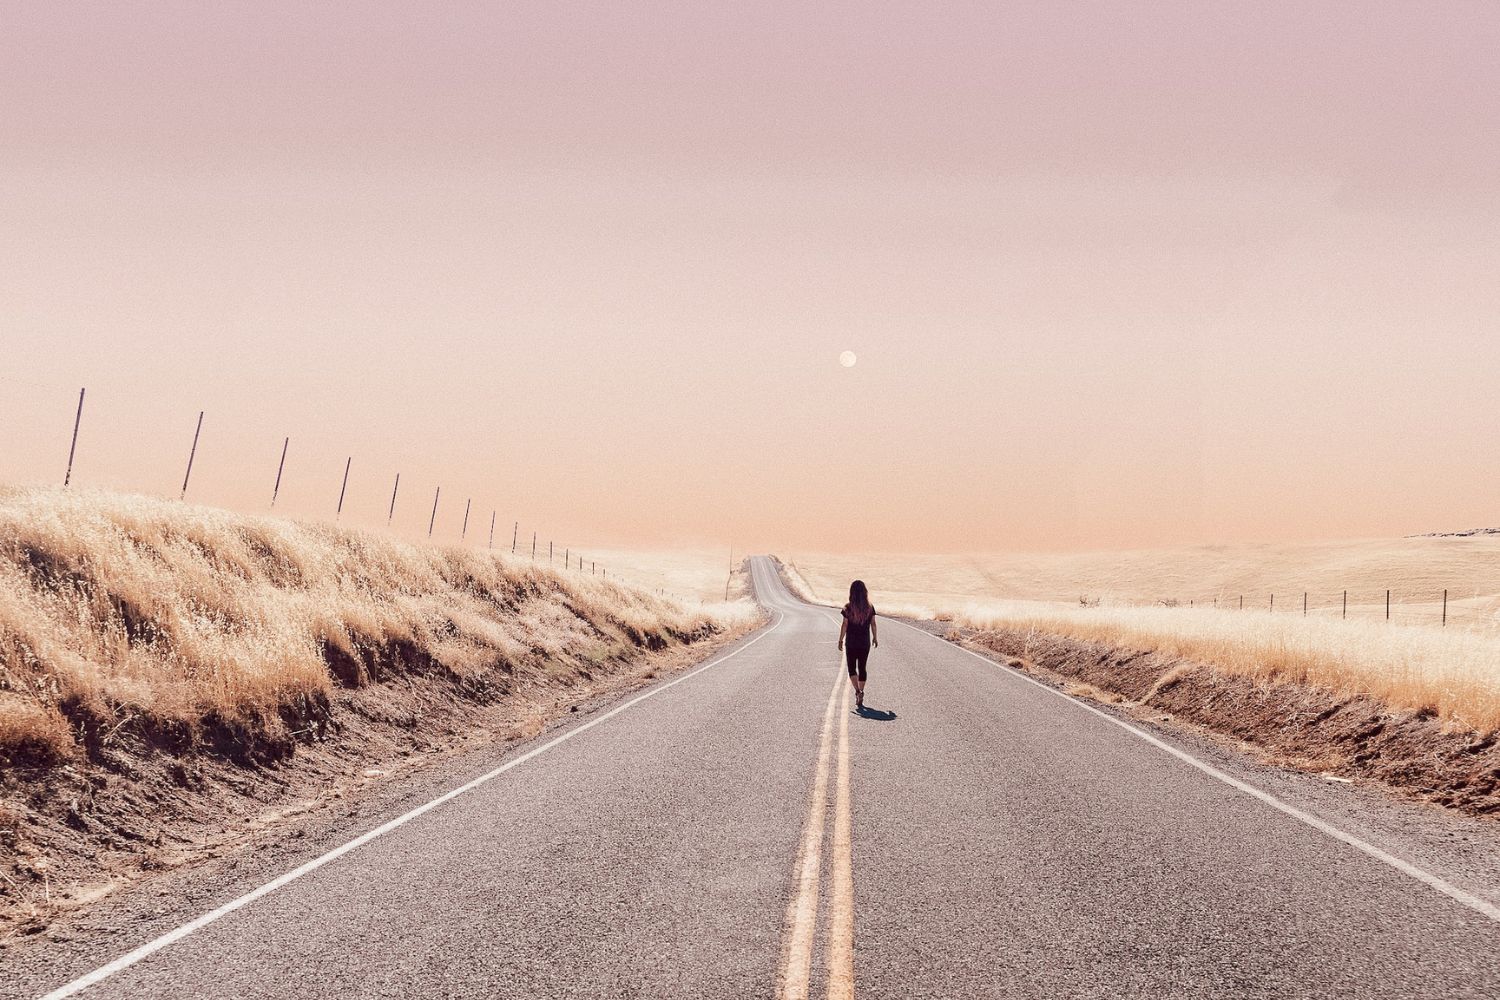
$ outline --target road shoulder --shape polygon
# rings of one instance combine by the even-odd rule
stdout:
[[[48,913],[46,920],[0,940],[0,955],[9,973],[0,985],[0,997],[32,997],[47,986],[83,973],[281,875],[398,816],[619,707],[628,698],[670,684],[696,668],[732,654],[774,626],[770,618],[708,641],[674,649],[584,686],[557,690],[548,701],[530,704],[522,714],[503,704],[476,711],[463,729],[453,725],[420,747],[372,759],[350,758],[297,775],[273,774],[262,798],[263,810],[236,823],[227,816],[220,838],[172,866],[144,869],[141,877]]]
[[[1500,824],[1490,817],[1467,815],[1457,810],[1399,794],[1381,782],[1340,777],[1286,767],[1266,749],[1151,706],[1101,696],[1066,676],[960,637],[951,638],[947,623],[911,621],[909,626],[995,663],[997,669],[1012,670],[1140,730],[1229,775],[1421,869],[1493,905],[1500,905]]]

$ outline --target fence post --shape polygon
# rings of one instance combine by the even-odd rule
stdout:
[[[274,508],[279,492],[279,487],[282,477],[284,469],[284,465],[289,445],[289,436],[284,439],[284,444],[273,489],[273,497],[270,505]]]
[[[81,388],[70,448],[65,478],[64,487],[68,487],[70,483],[81,419],[81,415],[84,402],[85,389]]]
[[[1347,618],[1347,588],[1343,592],[1343,604],[1342,617],[1345,621]]]
[[[537,539],[537,534],[534,530],[533,536],[532,551],[532,558],[534,561],[536,557]]]
[[[466,538],[467,524],[471,506],[472,498],[467,498],[461,533],[461,542]]]
[[[492,518],[489,531],[488,547],[493,550],[493,538],[497,511],[492,511]]]
[[[1391,612],[1391,592],[1388,588],[1386,591],[1386,620],[1389,621]]]
[[[388,526],[392,523],[399,485],[400,477],[399,471],[396,475],[388,515]]]
[[[1307,592],[1304,592],[1304,616],[1306,617],[1308,613],[1308,596]]]
[[[1443,592],[1442,623],[1443,626],[1446,626],[1446,617],[1448,597],[1448,590],[1445,588]]]
[[[1239,595],[1239,610],[1243,610],[1244,605],[1243,603],[1244,599],[1243,595]]]
[[[570,548],[565,550],[565,570],[571,570],[571,565]]]
[[[515,553],[517,544],[518,530],[519,523],[516,521],[513,528],[513,536],[512,553]]]
[[[187,491],[200,433],[205,411],[200,411],[198,419],[192,446],[183,484],[180,496],[180,500],[185,500],[185,496]]]
[[[549,540],[549,564],[553,563],[553,553],[554,543]]]
[[[1269,610],[1274,613],[1274,593],[1270,595],[1270,603]]]
[[[434,530],[436,512],[440,495],[440,485],[436,490],[429,526],[429,532],[428,537],[431,538]]]
[[[343,482],[336,511],[336,521],[341,515],[342,507],[345,497],[350,468],[352,461],[352,456],[349,456],[346,461],[346,467],[343,478]]]

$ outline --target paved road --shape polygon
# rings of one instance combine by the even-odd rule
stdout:
[[[977,997],[1494,997],[1500,990],[1500,922],[1188,763],[1051,691],[897,622],[885,622],[873,659],[868,716],[850,713],[834,645],[834,614],[791,599],[766,561],[755,559],[752,578],[776,621],[721,661],[654,689],[447,801],[115,971],[82,991],[89,997]]]

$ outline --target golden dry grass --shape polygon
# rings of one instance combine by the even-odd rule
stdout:
[[[897,602],[917,608],[945,608],[976,599],[1026,600],[1077,604],[1081,596],[1107,604],[1152,604],[1173,600],[1183,605],[1236,607],[1242,594],[1247,608],[1266,608],[1275,593],[1277,610],[1301,610],[1302,593],[1308,593],[1310,610],[1326,616],[1342,614],[1343,591],[1349,591],[1349,616],[1384,618],[1385,589],[1392,590],[1392,620],[1409,624],[1439,622],[1443,589],[1450,591],[1450,624],[1477,630],[1500,630],[1500,535],[1457,538],[1408,538],[1320,543],[1211,546],[1113,552],[1054,553],[996,553],[968,555],[806,554],[784,556],[822,597],[843,593],[852,578],[862,577],[891,604]]]
[[[1155,607],[1078,607],[996,603],[967,605],[951,612],[955,623],[980,628],[1002,627],[1056,634],[1118,647],[1158,651],[1248,676],[1316,685],[1344,693],[1372,695],[1395,708],[1432,711],[1447,722],[1483,733],[1500,727],[1500,639],[1460,629],[1394,625],[1363,619],[1347,621],[1268,613]]]
[[[67,754],[74,736],[65,720],[72,705],[124,721],[134,716],[192,722],[210,715],[275,724],[278,710],[304,696],[326,695],[334,683],[329,663],[370,664],[372,651],[402,650],[461,682],[524,662],[545,669],[553,660],[588,665],[641,645],[661,645],[747,621],[757,613],[747,604],[687,604],[602,577],[538,567],[526,559],[467,549],[418,546],[360,531],[256,517],[139,496],[51,489],[0,490],[0,755],[45,747]]]
[[[1494,538],[1406,539],[1386,542],[1165,552],[1156,566],[1145,553],[1089,555],[1025,556],[1003,573],[993,567],[1004,558],[802,556],[789,561],[789,575],[816,599],[836,604],[854,574],[866,579],[881,612],[945,619],[977,628],[1005,628],[1061,635],[1126,648],[1161,651],[1239,674],[1314,684],[1344,693],[1373,695],[1395,708],[1430,709],[1450,724],[1485,732],[1500,727],[1500,632],[1483,617],[1441,629],[1430,612],[1413,624],[1387,623],[1381,615],[1301,614],[1299,586],[1291,612],[1121,603],[1153,593],[1166,594],[1191,566],[1195,577],[1212,578],[1216,551],[1227,551],[1218,578],[1252,588],[1292,576],[1329,582],[1344,578],[1367,589],[1380,580],[1403,580],[1414,589],[1444,577],[1475,592],[1500,592],[1500,553]],[[1006,599],[994,591],[1036,586],[1033,600]],[[1091,593],[1102,599],[1099,606],[1083,607],[1076,598]],[[1418,565],[1430,556],[1436,569]],[[1266,561],[1257,569],[1256,552]]]
[[[733,555],[735,569],[733,580],[729,579],[731,553],[725,548],[698,548],[650,549],[605,548],[589,552],[626,580],[652,592],[664,591],[665,595],[687,602],[699,601],[711,603],[724,601],[726,581],[730,583],[730,600],[748,595],[743,553]]]

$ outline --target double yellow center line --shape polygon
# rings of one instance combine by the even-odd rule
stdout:
[[[794,869],[794,889],[787,915],[778,989],[779,1000],[806,1000],[810,994],[812,965],[817,929],[830,774],[837,774],[834,796],[830,886],[825,945],[826,985],[824,996],[830,1000],[847,1000],[854,995],[853,950],[853,898],[848,719],[849,685],[839,669],[825,709],[811,799]],[[838,721],[836,751],[834,739],[836,717]]]

